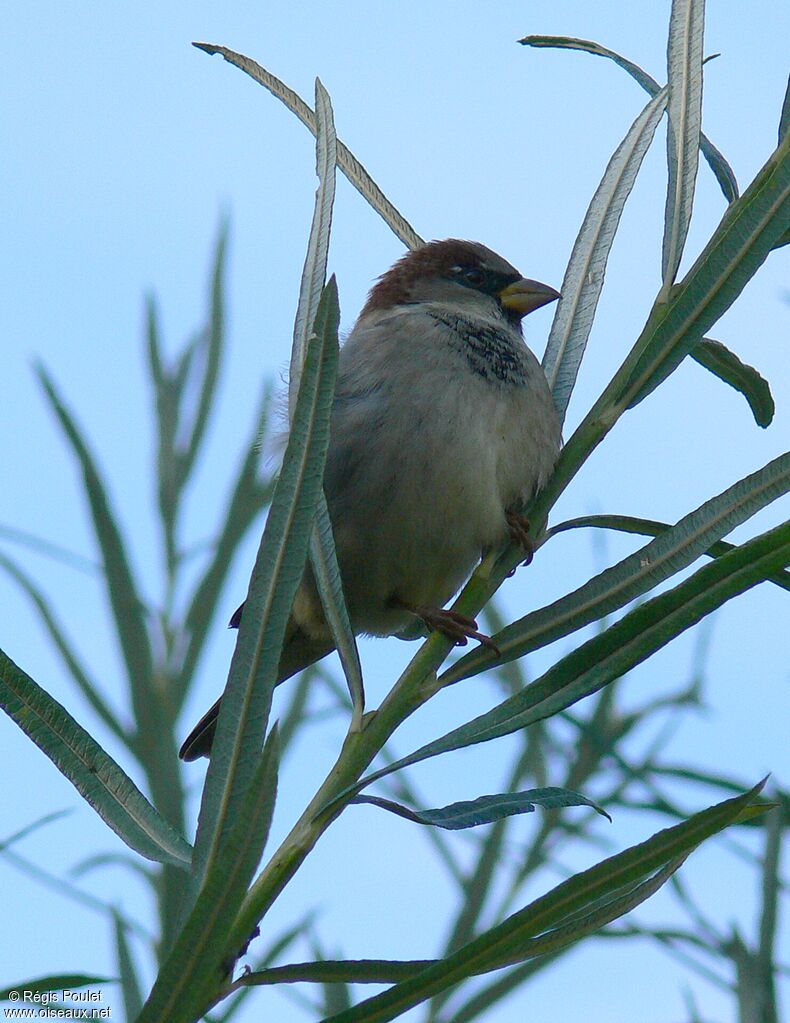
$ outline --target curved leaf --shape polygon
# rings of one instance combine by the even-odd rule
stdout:
[[[459,801],[440,808],[421,810],[413,810],[392,800],[374,796],[356,796],[350,802],[372,804],[416,823],[434,826],[449,830],[461,830],[495,822],[504,818],[520,814],[534,812],[537,806],[550,809],[572,806],[588,806],[611,821],[611,817],[600,806],[578,792],[558,787],[545,787],[518,792],[504,793],[482,796],[470,801]]]
[[[623,914],[643,901],[666,881],[690,853],[706,839],[722,830],[747,812],[761,785],[749,792],[718,804],[669,829],[572,877],[444,959],[381,993],[323,1022],[330,1023],[385,1023],[440,992],[469,977],[538,955],[547,954],[582,937]]]
[[[441,675],[440,684],[446,685],[539,648],[610,614],[636,599],[689,565],[737,526],[790,490],[790,451],[704,503],[654,540],[581,586],[547,606],[525,616],[495,635],[499,656],[483,648],[478,648],[461,658]]]
[[[578,528],[604,528],[634,534],[658,537],[673,529],[672,525],[657,520],[621,515],[604,514],[600,515],[583,516],[560,523],[549,530],[551,536],[566,531]],[[737,545],[723,541],[716,541],[704,553],[711,557],[719,557],[729,551],[736,549]],[[768,577],[766,581],[790,591],[790,572],[783,570]]]
[[[365,703],[365,697],[361,665],[355,637],[345,600],[326,498],[321,492],[317,506],[315,526],[311,537],[310,554],[313,575],[321,598],[324,615],[333,635],[352,701],[352,731],[360,730]]]
[[[71,809],[58,810],[47,814],[13,833],[6,838],[0,838],[0,852],[3,852],[17,842],[23,839],[40,828],[71,813]]]
[[[573,248],[561,289],[561,296],[551,328],[543,361],[543,367],[553,394],[555,406],[563,419],[573,389],[592,325],[603,284],[608,258],[626,200],[630,194],[667,102],[667,90],[662,90],[650,101],[637,118],[611,158],[601,181],[591,201]]]
[[[768,383],[755,368],[742,362],[738,357],[721,343],[713,339],[703,338],[690,352],[691,358],[742,394],[748,403],[757,424],[765,429],[772,422],[775,411],[775,404]]]
[[[337,165],[352,184],[408,248],[418,248],[423,242],[406,220],[385,196],[362,165],[345,145],[338,140],[337,147]],[[284,103],[315,136],[316,132],[315,114],[300,96],[275,76],[251,59],[223,46],[201,42],[193,42],[194,46],[210,55],[219,54],[227,61],[242,70]]]
[[[617,399],[630,408],[639,403],[667,377],[736,299],[790,225],[790,134],[759,172],[743,196],[730,206],[712,237],[684,279],[672,292],[667,302],[658,304],[628,360],[630,371]]]
[[[76,685],[95,712],[110,730],[127,746],[131,746],[131,740],[113,712],[101,696],[98,685],[90,678],[60,626],[48,600],[27,574],[13,561],[0,554],[0,565],[13,577],[35,605],[41,620]]]
[[[650,96],[654,96],[662,89],[658,82],[638,65],[612,50],[591,41],[571,37],[538,35],[531,35],[518,41],[524,45],[542,48],[574,49],[609,59],[625,70]],[[738,198],[739,190],[735,174],[723,155],[704,133],[700,133],[700,147],[727,201],[731,202]]]
[[[611,626],[564,657],[526,689],[502,702],[496,707],[392,764],[363,778],[349,790],[359,790],[381,777],[434,756],[504,736],[558,713],[620,677],[730,599],[763,581],[778,569],[790,564],[790,522],[769,530],[702,568],[672,589],[645,602]]]
[[[116,763],[68,713],[65,709],[0,651],[0,704],[6,712],[49,758],[119,837],[138,853],[152,860],[187,868],[191,857],[191,847],[163,818]]]
[[[162,725],[158,712],[158,694],[154,689],[151,645],[144,619],[144,605],[136,585],[118,524],[111,510],[107,492],[90,451],[74,420],[62,402],[53,382],[44,368],[40,365],[37,369],[39,379],[82,470],[84,488],[89,503],[95,535],[103,558],[106,584],[132,695],[138,728],[142,731],[151,728],[151,734],[157,734]]]

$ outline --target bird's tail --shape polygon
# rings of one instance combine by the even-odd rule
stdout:
[[[284,645],[278,670],[277,686],[335,649],[331,639],[318,640],[309,636],[298,626],[290,625]],[[189,762],[204,756],[209,758],[214,738],[221,701],[221,696],[210,709],[205,713],[192,730],[179,750],[179,757],[183,760]],[[230,623],[231,627],[238,628],[243,604],[234,614]]]

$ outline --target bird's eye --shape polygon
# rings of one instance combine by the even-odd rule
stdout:
[[[463,277],[468,284],[474,287],[479,287],[484,283],[485,277],[483,271],[477,268],[467,268],[463,270]]]

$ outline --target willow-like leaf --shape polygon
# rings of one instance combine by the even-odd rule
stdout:
[[[68,815],[72,812],[70,808],[46,814],[5,838],[0,838],[0,852],[3,852],[17,842],[20,841],[40,828],[47,825]]]
[[[543,365],[560,418],[564,418],[590,332],[603,285],[607,262],[625,203],[633,188],[637,175],[666,105],[667,95],[665,90],[658,93],[638,116],[610,160],[602,179],[591,201],[573,248],[561,289],[561,297],[553,322],[543,360]]]
[[[579,922],[579,914],[612,892],[619,893],[630,884],[634,896],[618,906],[619,895],[612,904],[610,919],[641,901],[669,877],[678,864],[708,837],[724,829],[746,811],[758,788],[701,812],[681,824],[656,834],[651,839],[605,860],[594,867],[575,875],[435,965],[323,1023],[385,1023],[443,990],[471,976],[540,954],[548,954],[559,939],[568,944],[590,932]],[[576,924],[558,938],[556,932],[570,918],[575,918]],[[605,924],[607,914],[599,913],[597,925]],[[538,935],[546,935],[542,943]]]
[[[269,420],[271,403],[271,388],[267,385],[264,389],[259,408],[222,520],[222,524],[214,546],[212,556],[199,581],[189,602],[183,630],[188,638],[188,644],[178,678],[179,699],[183,700],[196,669],[208,635],[209,626],[215,614],[222,588],[239,545],[253,521],[269,501],[274,487],[273,479],[260,480],[261,446]]]
[[[674,282],[683,252],[691,217],[698,164],[702,110],[704,16],[705,0],[672,0],[667,58],[669,97],[668,107],[669,129],[667,135],[668,187],[666,200],[662,259],[662,274],[665,287],[669,288]]]
[[[790,75],[789,77],[781,112],[778,133],[778,145],[782,145],[781,144],[790,131]]]
[[[335,170],[337,155],[337,143],[330,99],[320,82],[316,79],[316,169],[319,180],[295,323],[289,382],[289,409],[293,411],[309,332],[313,328],[320,296],[325,281],[335,187]],[[344,596],[330,518],[325,498],[322,492],[317,503],[314,527],[310,543],[310,562],[326,620],[332,632],[350,692],[354,710],[354,728],[359,729],[364,707],[364,693],[359,655]]]
[[[126,1020],[133,1021],[137,1019],[142,1008],[143,1000],[140,984],[127,938],[125,926],[118,914],[114,912],[113,917],[117,959]]]
[[[237,808],[237,815],[228,828],[217,854],[210,863],[197,899],[175,943],[162,966],[150,995],[135,1023],[189,1023],[205,1014],[240,950],[225,948],[226,937],[262,854],[268,835],[276,798],[279,751],[276,724],[267,739],[251,780]]]
[[[438,960],[386,960],[364,959],[360,960],[326,960],[314,962],[295,963],[263,970],[257,970],[243,975],[235,983],[236,987],[258,986],[285,983],[373,983],[377,984],[394,983],[414,976],[429,966],[436,964]]]
[[[335,192],[335,171],[337,155],[337,140],[330,97],[319,80],[315,79],[316,173],[318,180],[308,245],[300,283],[300,291],[295,319],[289,373],[289,420],[293,416],[308,340],[314,324],[322,291],[325,284]]]
[[[548,532],[551,537],[565,531],[579,528],[604,528],[632,534],[659,537],[675,527],[670,524],[656,520],[630,516],[603,514],[599,515],[582,516],[554,525]],[[716,541],[704,553],[711,557],[719,557],[729,551],[736,549],[737,545],[724,541]],[[766,580],[790,592],[790,572],[783,570],[770,576]]]
[[[336,283],[332,277],[324,289],[313,334],[308,345],[300,388],[285,455],[256,560],[217,725],[199,819],[192,892],[194,897],[208,867],[216,858],[236,816],[257,767],[290,610],[304,569],[316,505],[320,494],[329,435],[329,421],[337,365],[339,312]]]
[[[496,707],[392,764],[361,779],[352,789],[358,791],[381,777],[434,756],[510,734],[562,711],[620,677],[733,597],[763,581],[779,568],[790,564],[790,523],[783,523],[708,564],[672,589],[649,600],[624,616],[621,620],[564,657],[525,690],[504,701]]]
[[[572,49],[607,58],[625,70],[649,95],[654,96],[660,91],[661,87],[658,82],[638,65],[612,50],[591,41],[571,37],[538,35],[531,35],[519,40],[523,45],[542,48],[551,48]],[[700,133],[699,143],[702,153],[712,170],[727,201],[731,202],[738,198],[739,190],[735,174],[723,155],[704,133]]]
[[[310,555],[313,574],[321,598],[324,615],[330,627],[342,665],[352,703],[352,730],[360,730],[365,702],[364,687],[360,660],[355,637],[345,600],[326,498],[322,492],[317,503],[315,524],[310,544]]]
[[[28,736],[51,760],[116,834],[135,851],[149,859],[182,867],[189,866],[191,850],[188,844],[153,807],[125,773],[60,704],[39,686],[4,654],[0,651],[0,705]]]
[[[720,342],[713,339],[703,338],[690,352],[691,358],[744,396],[758,425],[765,428],[773,421],[775,406],[769,384],[755,368],[743,362]]]
[[[423,241],[406,220],[386,197],[348,147],[338,140],[337,149],[338,166],[352,184],[408,248],[413,249],[422,245]],[[201,42],[193,42],[194,46],[210,55],[219,54],[227,61],[245,72],[287,106],[312,133],[316,134],[315,114],[300,96],[275,76],[251,59],[223,46]]]
[[[42,385],[82,471],[84,489],[89,503],[95,535],[103,557],[105,578],[116,631],[119,638],[134,706],[138,729],[156,735],[163,725],[159,709],[159,695],[153,687],[153,667],[151,646],[144,618],[144,606],[135,581],[120,529],[111,510],[107,492],[91,453],[73,418],[64,405],[51,379],[43,367],[39,366],[37,372]]]
[[[672,292],[667,302],[658,304],[627,362],[633,366],[617,399],[632,407],[639,403],[667,377],[738,297],[780,238],[790,227],[790,134],[771,156],[743,195],[730,206],[712,237],[684,279]]]
[[[39,993],[52,992],[59,992],[66,988],[74,989],[115,983],[115,978],[110,977],[80,974],[59,974],[28,980],[0,989],[0,1001],[8,1001],[11,994],[19,994],[23,992]]]
[[[192,470],[204,436],[210,414],[214,405],[224,345],[225,323],[225,274],[228,234],[228,218],[222,217],[217,239],[211,278],[211,297],[206,326],[202,332],[200,342],[202,361],[198,401],[189,425],[184,447],[181,486],[185,483]]]
[[[682,519],[668,531],[661,531],[655,540],[594,577],[574,591],[516,621],[495,636],[499,655],[481,647],[460,658],[440,677],[440,683],[446,685],[544,646],[618,610],[693,563],[701,555],[709,552],[720,539],[768,505],[790,491],[790,451],[704,503]]]
[[[41,621],[77,687],[104,724],[127,746],[131,746],[131,739],[101,695],[98,685],[91,679],[73,647],[67,638],[56,618],[50,603],[33,581],[15,562],[0,553],[0,565],[13,577],[35,606]]]
[[[452,830],[462,830],[492,823],[503,818],[535,811],[538,805],[547,810],[580,805],[591,807],[601,815],[612,819],[600,806],[580,793],[559,787],[546,787],[535,789],[482,796],[470,801],[459,801],[440,808],[415,810],[389,799],[375,796],[359,796],[352,798],[353,803],[371,804],[387,810],[412,822]]]

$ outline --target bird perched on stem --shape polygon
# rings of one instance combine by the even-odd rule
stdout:
[[[560,297],[554,289],[523,277],[512,265],[480,243],[451,239],[431,242],[405,255],[377,281],[341,351],[324,482],[348,613],[355,632],[381,636],[396,634],[418,619],[462,645],[470,638],[492,645],[473,620],[443,607],[468,577],[483,552],[512,536],[530,549],[527,523],[519,512],[548,479],[561,445],[560,425],[542,368],[523,340],[521,322],[526,314]],[[333,650],[334,645],[308,565],[293,605],[277,679],[281,682]],[[179,754],[186,761],[210,754],[219,708],[218,700],[190,733]],[[230,619],[238,627],[244,605]]]

